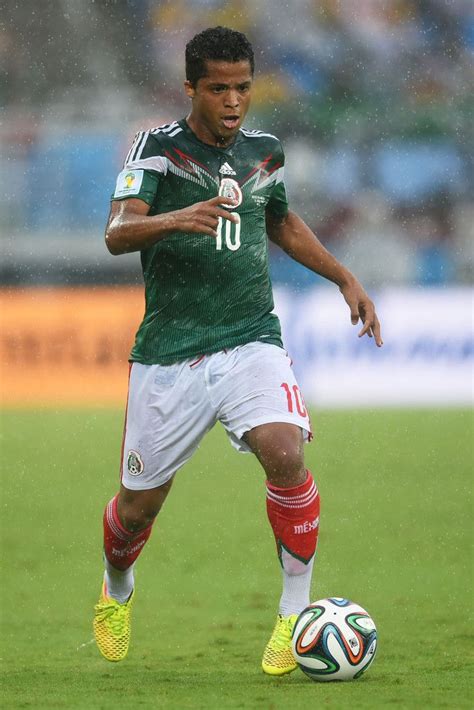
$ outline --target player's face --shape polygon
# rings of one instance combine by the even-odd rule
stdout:
[[[194,88],[187,80],[185,86],[186,93],[192,100],[192,110],[188,118],[188,122],[198,137],[205,142],[215,145],[226,145],[231,142],[238,131],[247,113],[250,104],[252,80],[251,68],[248,60],[231,62],[208,60],[207,65],[207,76],[199,79]]]

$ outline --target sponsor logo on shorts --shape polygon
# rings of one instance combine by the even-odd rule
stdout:
[[[130,450],[127,455],[127,468],[130,475],[134,476],[138,476],[143,473],[144,469],[144,464],[139,453],[134,450]]]
[[[319,516],[312,521],[306,521],[302,524],[294,525],[294,534],[304,534],[316,529],[319,525]]]

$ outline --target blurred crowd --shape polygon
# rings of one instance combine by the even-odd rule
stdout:
[[[290,203],[308,222],[323,242],[369,285],[467,283],[474,271],[472,180],[472,63],[474,48],[474,5],[468,0],[290,0],[276,3],[272,0],[51,0],[43,6],[6,0],[10,20],[0,32],[0,84],[5,100],[5,119],[0,128],[4,198],[0,206],[0,225],[6,256],[3,282],[97,281],[114,279],[112,260],[97,250],[115,177],[133,132],[185,115],[187,107],[183,92],[185,43],[205,26],[224,24],[247,33],[255,47],[256,64],[253,111],[246,124],[276,133],[284,142]],[[316,278],[271,249],[274,280],[303,289]],[[134,266],[119,278],[136,278]],[[61,245],[66,256],[58,263]]]

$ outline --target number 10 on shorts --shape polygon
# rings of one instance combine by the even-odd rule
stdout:
[[[223,242],[223,231],[224,233],[225,245],[229,250],[234,251],[238,250],[241,245],[240,237],[241,231],[241,222],[240,215],[234,211],[230,213],[238,220],[235,222],[219,217],[218,222],[216,242],[216,250],[222,250]],[[234,229],[234,235],[231,234]]]
[[[285,390],[287,398],[288,411],[293,414],[295,407],[298,414],[302,417],[307,417],[307,411],[300,391],[298,385],[293,385],[290,389],[290,385],[285,382],[281,384],[281,388]]]

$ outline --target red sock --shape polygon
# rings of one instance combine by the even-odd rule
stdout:
[[[310,561],[316,550],[319,528],[320,499],[318,490],[311,474],[308,470],[307,477],[304,483],[292,488],[281,488],[274,486],[267,481],[267,514],[274,533],[280,560],[282,560],[282,549],[286,550],[292,557],[306,564]]]
[[[143,547],[150,536],[152,529],[152,524],[144,529],[134,533],[125,529],[120,521],[117,511],[117,495],[108,504],[105,510],[103,519],[104,537],[104,550],[107,559],[113,567],[120,570],[124,570],[131,566],[139,555]]]

